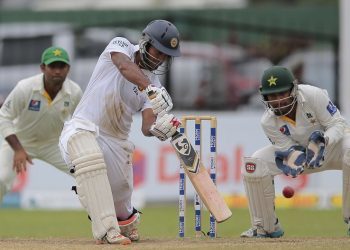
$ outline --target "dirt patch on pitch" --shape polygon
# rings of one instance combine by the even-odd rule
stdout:
[[[93,240],[89,239],[59,239],[55,238],[43,239],[30,239],[10,238],[8,239],[0,239],[0,249],[18,249],[35,250],[39,249],[46,250],[56,249],[59,250],[64,249],[79,250],[102,249],[155,249],[159,250],[164,249],[168,250],[173,249],[199,249],[203,250],[222,249],[255,249],[263,250],[272,249],[291,250],[312,249],[349,249],[350,238],[293,238],[271,239],[252,239],[230,238],[208,239],[201,239],[191,238],[181,239],[165,238],[161,239],[147,238],[127,246],[109,245],[95,245]]]

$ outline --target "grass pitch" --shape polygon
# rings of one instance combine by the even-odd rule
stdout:
[[[240,233],[249,228],[249,214],[247,209],[232,209],[233,215],[229,220],[218,225],[218,239],[198,238],[194,238],[194,212],[189,203],[186,220],[186,239],[178,239],[178,217],[177,204],[169,204],[167,205],[150,205],[143,209],[142,221],[139,228],[143,240],[126,247],[132,249],[229,249],[235,248],[242,249],[312,249],[349,249],[350,238],[346,235],[347,226],[342,221],[341,210],[279,209],[277,213],[285,231],[285,236],[280,239],[243,239],[239,238]],[[101,246],[95,246],[91,235],[90,223],[84,211],[64,211],[0,209],[0,249],[87,249],[116,248],[116,246],[107,245]],[[207,232],[209,228],[209,217],[207,212],[203,212],[202,220],[203,231]],[[126,249],[125,245],[119,247]]]

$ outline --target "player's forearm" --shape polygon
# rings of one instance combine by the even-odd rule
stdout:
[[[150,133],[150,129],[152,125],[156,120],[156,116],[153,113],[152,109],[148,108],[149,109],[145,109],[142,113],[142,129],[141,127],[142,133],[146,136],[154,136]]]
[[[129,81],[133,83],[139,87],[141,89],[145,89],[150,83],[149,79],[148,78],[134,63],[131,63],[127,65],[121,65],[123,66],[119,69],[122,75]]]
[[[5,138],[5,139],[14,151],[19,151],[24,150],[24,149],[18,138],[15,134],[11,134],[13,135],[10,135],[6,137]]]
[[[148,78],[137,65],[133,62],[125,55],[121,53],[112,53],[112,61],[116,66],[122,75],[129,81],[133,83],[139,87],[139,88],[144,89],[150,84],[150,82]]]

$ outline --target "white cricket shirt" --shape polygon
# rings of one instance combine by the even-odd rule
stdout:
[[[312,132],[316,130],[320,130],[325,132],[325,136],[329,137],[328,147],[332,146],[342,138],[344,134],[344,129],[348,126],[335,105],[329,99],[327,91],[310,85],[303,85],[298,85],[297,98],[296,122],[284,116],[278,118],[271,110],[267,110],[264,114],[261,120],[262,127],[266,135],[277,150],[286,150],[295,145],[300,145],[306,147],[308,143],[308,139]]]
[[[139,47],[130,43],[127,39],[120,37],[115,37],[108,45],[99,58],[87,87],[83,95],[82,99],[72,117],[90,121],[99,127],[100,132],[123,140],[128,138],[129,131],[133,120],[132,117],[135,113],[152,107],[145,92],[141,92],[136,85],[125,79],[118,69],[113,63],[111,57],[111,52],[119,52],[125,54],[134,62],[136,50],[137,52]],[[160,88],[160,83],[158,77],[148,70],[142,70],[145,75],[149,77],[151,83]]]
[[[67,78],[63,84],[62,88],[53,100],[50,99],[44,88],[43,78],[43,74],[39,74],[19,81],[6,99],[0,110],[0,126],[1,136],[4,138],[12,134],[16,134],[19,139],[22,143],[30,143],[36,145],[41,145],[47,142],[58,141],[61,132],[65,121],[69,120],[82,95],[82,91],[78,84]]]

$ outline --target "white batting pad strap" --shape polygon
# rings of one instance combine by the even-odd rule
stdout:
[[[71,161],[75,167],[75,176],[77,184],[77,193],[82,204],[86,209],[91,218],[93,235],[95,239],[102,239],[109,231],[119,231],[119,229],[115,222],[116,220],[116,216],[110,184],[108,180],[106,166],[101,151],[93,133],[86,131],[75,133],[68,141],[68,151]]]
[[[276,228],[275,224],[276,220],[276,216],[274,206],[275,192],[273,182],[273,177],[269,175],[263,176],[263,172],[266,167],[263,162],[258,159],[250,158],[245,158],[244,161],[247,169],[243,177],[243,181],[248,199],[248,203],[249,207],[252,225],[255,228],[261,229],[268,233],[274,232]],[[263,171],[259,174],[257,173]]]

